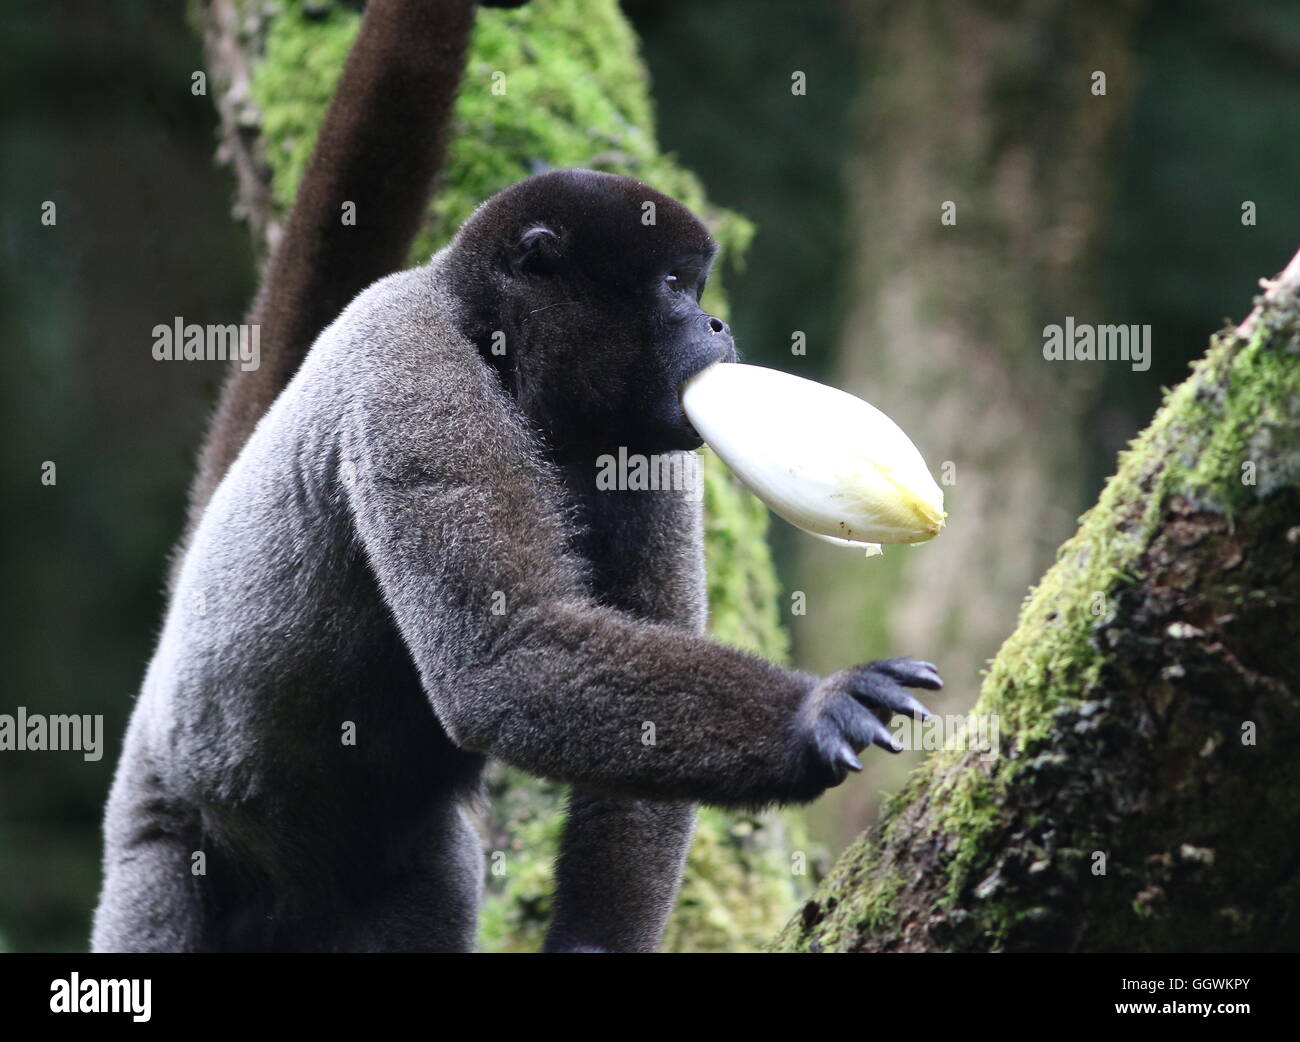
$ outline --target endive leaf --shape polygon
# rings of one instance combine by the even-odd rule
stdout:
[[[739,478],[778,515],[805,531],[839,545],[870,550],[874,544],[923,542],[936,536],[944,523],[943,496],[912,441],[883,412],[846,392],[768,368],[719,362],[693,377],[683,388],[682,406],[693,426]]]

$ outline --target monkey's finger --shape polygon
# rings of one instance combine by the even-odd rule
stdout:
[[[874,717],[869,709],[865,707],[850,694],[845,692],[835,703],[830,714],[839,735],[855,752],[873,744],[877,739],[881,722]]]
[[[902,752],[902,747],[897,742],[884,721],[880,720],[872,711],[854,701],[853,706],[854,711],[849,726],[851,739],[862,745],[873,745],[891,752]]]
[[[880,660],[869,664],[869,668],[904,686],[935,690],[942,689],[943,683],[936,666],[928,662],[902,657],[892,659]]]
[[[903,747],[892,734],[883,724],[880,724],[878,732],[872,743],[874,745],[888,752],[896,754],[903,752]]]
[[[856,773],[862,769],[862,762],[853,751],[853,747],[843,738],[827,737],[826,741],[819,743],[822,748],[822,761],[826,766],[829,780],[826,785],[833,787],[841,784],[848,777],[850,772]]]
[[[854,684],[853,693],[857,700],[871,710],[884,710],[886,720],[895,713],[927,720],[932,715],[929,709],[896,682],[879,675],[866,674]]]
[[[847,743],[841,746],[838,755],[838,761],[839,765],[846,769],[855,773],[863,771],[863,766],[856,755]]]

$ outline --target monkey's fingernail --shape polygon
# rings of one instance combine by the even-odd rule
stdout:
[[[745,484],[776,513],[813,536],[872,553],[883,543],[919,543],[936,537],[944,524],[943,494],[914,444],[892,420],[871,405],[843,391],[772,369],[735,363],[716,363],[692,377],[683,388],[682,406],[694,428]]]
[[[851,771],[856,772],[860,772],[864,769],[857,756],[847,747],[843,747],[839,754],[839,760],[841,764]]]

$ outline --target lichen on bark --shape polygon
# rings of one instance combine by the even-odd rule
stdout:
[[[1300,943],[1300,764],[1292,753],[1300,733],[1300,611],[1300,254],[1240,327],[1224,330],[1120,460],[1117,472],[1022,608],[1019,624],[992,664],[974,712],[998,719],[1002,754],[992,759],[955,747],[935,754],[887,806],[882,822],[849,850],[782,936],[779,948],[802,951],[977,950],[1248,950],[1294,948]]]
[[[410,260],[417,264],[446,242],[475,205],[524,176],[550,167],[581,166],[636,176],[694,208],[720,242],[725,263],[739,264],[754,230],[745,217],[710,205],[698,180],[661,151],[655,137],[648,79],[635,36],[613,0],[549,0],[514,11],[480,10],[455,115],[447,161]],[[222,117],[222,151],[240,173],[240,214],[248,219],[260,253],[274,243],[310,154],[314,137],[361,17],[355,4],[323,0],[214,0],[194,14],[204,32]],[[798,815],[750,815],[705,811],[691,852],[682,894],[664,944],[669,950],[734,950],[758,947],[775,933],[802,895],[802,876],[791,869],[791,846],[807,847]],[[534,950],[539,946],[549,910],[552,862],[562,822],[564,788],[498,767],[491,772],[482,825],[488,852],[488,897],[482,914],[481,945],[487,950]],[[715,457],[705,463],[711,633],[717,638],[784,661],[789,646],[776,609],[778,588],[766,542],[767,512],[725,472]],[[725,270],[710,281],[705,306],[726,317]]]

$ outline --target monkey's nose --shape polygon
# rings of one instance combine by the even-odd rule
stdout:
[[[737,354],[728,324],[717,318],[710,316],[708,320],[708,326],[710,330],[711,344],[714,350],[721,348],[721,355],[715,360],[726,362],[736,362]]]

